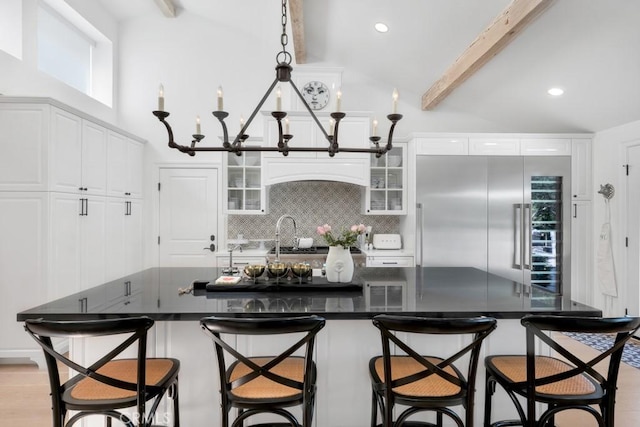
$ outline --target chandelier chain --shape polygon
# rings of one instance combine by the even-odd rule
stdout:
[[[287,0],[282,0],[282,18],[281,16],[282,30],[281,39],[282,51],[278,54],[276,58],[278,62],[284,62],[290,65],[291,61],[291,55],[287,52],[286,47],[288,43],[288,36],[286,32],[286,26],[288,21],[287,10],[286,4]],[[282,60],[278,59],[282,56]]]

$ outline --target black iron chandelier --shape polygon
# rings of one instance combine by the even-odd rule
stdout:
[[[282,0],[282,29],[281,40],[282,50],[276,56],[276,77],[246,122],[241,124],[241,129],[232,142],[229,141],[227,126],[224,120],[228,117],[229,113],[223,110],[221,89],[218,90],[218,110],[212,112],[213,116],[217,118],[221,125],[223,133],[223,141],[221,146],[199,146],[200,141],[206,137],[200,133],[199,117],[197,121],[196,130],[190,146],[182,145],[175,142],[172,128],[166,120],[171,113],[164,111],[164,94],[161,86],[158,102],[158,110],[152,112],[166,126],[169,141],[168,146],[192,156],[201,151],[225,151],[240,156],[245,151],[275,151],[287,156],[289,152],[301,151],[310,152],[327,152],[331,158],[340,152],[363,153],[372,153],[379,157],[393,148],[392,143],[394,129],[398,121],[402,119],[402,115],[396,112],[397,98],[397,92],[394,91],[393,106],[392,113],[387,116],[391,123],[386,144],[380,144],[381,137],[374,134],[368,138],[373,146],[369,148],[363,148],[339,147],[338,137],[340,121],[347,115],[343,112],[337,111],[330,113],[332,120],[332,132],[328,133],[322,125],[294,83],[291,79],[291,66],[292,56],[286,49],[288,38],[286,31],[287,19],[287,13],[286,0]],[[288,126],[283,130],[283,122],[288,114],[284,111],[271,111],[271,115],[277,121],[278,129],[278,146],[265,146],[243,145],[250,136],[245,133],[253,120],[271,93],[278,84],[289,82],[291,87],[315,122],[328,142],[326,147],[313,146],[309,147],[298,146],[289,144],[293,137],[288,131]],[[278,96],[277,109],[281,110],[280,103],[280,96]],[[374,120],[374,129],[377,124]]]

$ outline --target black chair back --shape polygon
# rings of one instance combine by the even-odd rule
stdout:
[[[238,417],[234,420],[233,425],[242,425],[243,420],[259,413],[270,412],[282,416],[292,425],[299,425],[295,417],[281,408],[298,404],[303,404],[303,425],[310,425],[315,398],[316,384],[316,368],[313,359],[313,352],[316,335],[325,326],[325,320],[317,316],[303,316],[301,317],[267,318],[241,318],[207,317],[200,320],[203,331],[212,338],[215,349],[222,394],[222,425],[226,427],[229,421],[228,412],[233,407],[241,408]],[[289,343],[284,348],[276,350],[277,344],[273,344],[273,353],[266,355],[244,355],[234,346],[235,342],[230,338],[239,335],[282,335],[284,334],[303,334],[293,344]],[[266,379],[285,387],[298,391],[288,396],[264,394],[256,397],[247,398],[234,393],[240,387],[261,379]],[[277,372],[278,368],[284,366],[299,350],[303,353],[304,367],[301,380]],[[239,376],[234,373],[242,371]]]
[[[177,375],[179,368],[179,361],[170,358],[173,367],[166,369],[171,377],[152,385],[146,383],[147,374],[146,351],[148,330],[154,325],[154,321],[147,317],[137,317],[100,320],[76,321],[49,321],[40,319],[26,320],[24,326],[27,333],[32,336],[43,349],[48,370],[51,392],[54,426],[62,426],[68,409],[80,411],[65,423],[71,425],[83,417],[93,414],[100,414],[123,421],[129,425],[147,425],[148,420],[139,414],[147,414],[146,401],[153,397],[157,397],[149,413],[149,418],[153,417],[162,395],[167,390],[167,384],[177,382]],[[120,335],[122,340],[97,361],[88,366],[73,360],[60,350],[54,347],[54,338],[74,338],[115,336]],[[126,399],[111,399],[113,408],[109,408],[109,398],[102,398],[86,404],[64,397],[74,387],[87,378],[115,388],[130,391],[132,396],[127,405]],[[127,349],[136,347],[137,359],[125,359],[135,370],[135,381],[119,379],[99,370],[112,362]],[[78,373],[66,382],[61,381],[58,362]],[[129,407],[135,404],[137,421],[132,421],[125,415],[112,409]]]
[[[527,330],[527,352],[526,357],[527,381],[523,383],[514,383],[515,388],[519,386],[526,387],[526,393],[530,397],[527,402],[527,414],[535,414],[536,391],[537,387],[584,375],[600,385],[605,395],[605,407],[614,404],[619,370],[625,344],[640,327],[640,318],[636,317],[602,318],[554,316],[550,315],[529,315],[521,319],[521,323]],[[604,349],[594,357],[588,360],[583,360],[565,347],[548,332],[565,332],[599,334],[610,334],[614,336],[609,347]],[[543,342],[570,364],[573,368],[553,375],[536,378],[536,338]],[[595,369],[595,365],[609,358],[607,374],[603,375]],[[528,415],[528,419],[535,419],[535,416]]]
[[[419,411],[415,407],[436,411],[440,423],[443,414],[449,415],[458,425],[462,425],[461,418],[446,407],[463,404],[467,413],[467,425],[472,424],[474,395],[478,361],[482,342],[497,326],[497,319],[486,317],[462,318],[430,318],[388,315],[379,315],[373,318],[373,323],[381,332],[384,372],[384,381],[377,377],[376,358],[371,360],[370,369],[374,388],[372,405],[378,404],[383,412],[384,425],[392,425],[391,416],[394,402],[412,406],[396,418],[396,423],[404,422],[409,416]],[[435,347],[429,356],[419,353],[404,341],[396,332],[416,334],[447,335],[471,335],[470,342],[448,356],[436,353],[442,352]],[[450,395],[446,398],[440,398],[412,396],[403,396],[393,390],[420,381],[431,376],[437,376],[441,381],[439,386],[460,390],[454,395]],[[399,354],[405,355],[423,369],[405,376],[394,375],[394,360],[398,361]],[[467,369],[461,369],[455,363],[467,355],[469,359]],[[377,412],[375,406],[372,409],[372,425],[374,424]],[[396,354],[392,354],[392,344],[396,346]]]
[[[521,323],[526,329],[526,354],[502,355],[490,355],[485,358],[486,373],[485,426],[521,425],[529,427],[553,425],[556,414],[569,409],[582,411],[592,415],[599,426],[614,427],[615,402],[617,382],[624,346],[640,327],[640,318],[630,317],[606,318],[548,315],[527,315],[521,319]],[[575,354],[566,345],[568,338],[562,336],[563,332],[585,333],[605,336],[603,342],[610,343],[592,357],[593,352]],[[514,405],[519,419],[491,421],[492,399],[497,383],[503,388]],[[539,402],[546,405],[539,415],[535,412]],[[607,365],[605,373],[595,367],[602,362],[600,368]]]

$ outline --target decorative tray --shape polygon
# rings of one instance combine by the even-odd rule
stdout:
[[[250,279],[244,279],[236,284],[215,284],[215,280],[210,281],[204,280],[197,280],[193,282],[193,291],[220,292],[303,292],[307,291],[316,292],[325,292],[362,291],[362,283],[355,281],[348,283],[340,283],[328,282],[325,277],[313,277],[312,281],[292,279],[293,280],[281,279],[256,280]]]

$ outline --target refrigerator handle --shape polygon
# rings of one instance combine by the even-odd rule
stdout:
[[[523,204],[513,204],[513,255],[514,253],[513,263],[512,267],[516,269],[522,270],[522,255],[523,257],[522,248],[523,248],[522,241],[523,232],[522,231],[522,217],[523,219],[522,210]]]
[[[421,267],[422,265],[423,236],[423,216],[422,203],[416,203],[416,230],[418,231],[418,235],[416,243],[416,247],[415,251],[416,257],[416,263],[415,261],[416,266]]]
[[[523,249],[524,269],[532,270],[532,217],[531,219],[532,211],[532,207],[531,203],[525,203],[523,211]]]

